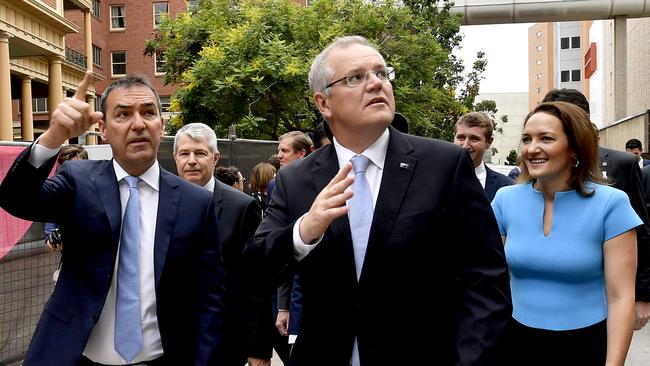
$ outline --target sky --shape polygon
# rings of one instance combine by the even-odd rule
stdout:
[[[462,48],[458,54],[464,61],[466,72],[470,70],[476,58],[476,51],[483,50],[488,61],[487,68],[480,86],[480,93],[528,92],[528,36],[527,29],[533,24],[527,23],[521,24],[479,25],[461,27],[461,32],[464,36],[462,43]]]

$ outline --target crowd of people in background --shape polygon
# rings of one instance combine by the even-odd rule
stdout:
[[[220,154],[214,129],[202,123],[189,123],[176,131],[173,153],[177,176],[158,165],[157,155],[164,128],[158,93],[144,77],[132,76],[112,82],[101,97],[101,112],[95,112],[84,98],[92,76],[88,72],[74,97],[67,98],[53,111],[49,129],[18,157],[0,187],[0,206],[17,217],[48,223],[46,244],[63,253],[59,277],[31,342],[23,365],[89,366],[108,365],[185,365],[270,366],[273,349],[287,366],[482,365],[624,365],[634,329],[642,329],[650,318],[650,236],[647,213],[650,206],[650,161],[642,158],[642,142],[630,138],[623,152],[599,147],[598,131],[589,118],[589,103],[577,89],[552,90],[524,121],[517,167],[507,176],[494,171],[483,160],[493,141],[494,122],[484,113],[469,111],[457,119],[452,143],[409,135],[407,118],[397,112],[391,81],[394,75],[377,48],[360,35],[337,38],[313,60],[308,79],[314,102],[323,119],[311,132],[289,131],[278,138],[277,154],[255,165],[247,178],[236,166],[219,166]],[[88,160],[82,147],[63,144],[96,124],[112,151],[113,160]],[[57,161],[57,175],[47,178]]]

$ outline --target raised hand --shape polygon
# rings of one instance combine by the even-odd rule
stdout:
[[[303,218],[299,228],[300,236],[304,243],[308,244],[313,242],[322,236],[333,220],[347,213],[346,201],[351,198],[353,193],[347,189],[354,181],[354,177],[347,177],[352,168],[350,162],[345,165],[319,194],[314,201],[309,211]]]
[[[48,130],[44,132],[38,143],[49,148],[57,148],[68,139],[82,135],[88,128],[102,119],[102,113],[93,111],[93,107],[85,102],[85,96],[89,86],[92,81],[92,71],[87,71],[74,96],[70,98],[65,98],[52,113]]]

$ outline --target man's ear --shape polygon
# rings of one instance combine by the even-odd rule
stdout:
[[[327,119],[331,117],[331,110],[329,104],[329,100],[327,96],[321,92],[317,92],[314,94],[314,98],[315,104],[319,110],[323,117]]]
[[[101,139],[105,142],[107,142],[106,132],[106,128],[105,123],[103,118],[98,121],[98,126]]]
[[[215,168],[220,158],[220,152],[218,151],[216,151],[213,156],[214,162],[213,160],[213,165]]]
[[[486,139],[487,144],[487,148],[489,148],[494,140],[494,136],[490,136],[492,137]]]

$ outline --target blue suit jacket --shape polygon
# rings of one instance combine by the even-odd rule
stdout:
[[[487,195],[490,202],[493,200],[497,190],[504,186],[512,185],[514,182],[512,179],[504,175],[494,171],[485,165],[486,172],[486,176],[485,191]]]
[[[26,355],[24,365],[51,366],[76,365],[84,349],[92,329],[99,318],[110,286],[115,264],[121,225],[121,212],[118,184],[111,161],[96,161],[82,160],[65,164],[59,175],[46,179],[54,163],[55,157],[38,169],[27,163],[30,147],[17,158],[0,187],[0,206],[15,216],[34,221],[54,222],[60,225],[65,239],[65,254],[59,278],[53,293],[46,304]],[[157,315],[164,353],[170,364],[208,365],[218,356],[223,330],[224,317],[224,274],[218,242],[217,226],[213,201],[208,191],[185,181],[161,168],[154,252],[154,263]]]

